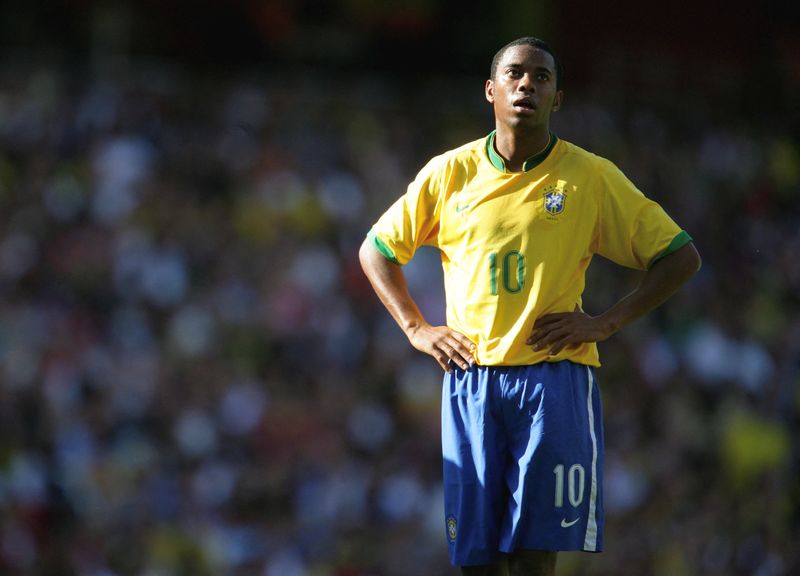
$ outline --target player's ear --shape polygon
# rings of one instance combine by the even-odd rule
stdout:
[[[552,108],[552,112],[558,111],[562,104],[564,96],[564,92],[562,90],[558,90],[555,95]]]
[[[494,103],[493,82],[490,78],[486,81],[485,92],[485,97],[489,103]]]

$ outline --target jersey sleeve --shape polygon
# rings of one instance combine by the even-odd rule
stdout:
[[[436,158],[426,165],[409,185],[405,194],[395,201],[373,226],[368,236],[379,251],[387,258],[398,264],[403,265],[410,261],[418,248],[423,245],[437,246],[437,240],[441,207],[440,197],[444,175],[444,169]]]
[[[603,160],[600,165],[601,196],[600,200],[597,242],[597,253],[621,265],[642,270],[650,268],[656,261],[681,247],[692,240],[666,213],[658,203],[646,197],[613,163]]]

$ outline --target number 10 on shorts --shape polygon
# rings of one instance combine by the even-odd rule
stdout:
[[[569,503],[574,507],[578,507],[582,502],[584,497],[585,481],[585,471],[582,465],[576,463],[570,467],[566,475],[566,487],[565,484],[565,466],[561,464],[556,465],[553,472],[556,477],[555,484],[555,508],[561,508],[564,504],[564,499],[565,487]]]

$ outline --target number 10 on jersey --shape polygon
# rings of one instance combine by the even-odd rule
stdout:
[[[498,256],[496,252],[489,253],[490,283],[491,295],[498,295],[498,264],[500,268],[500,274],[502,278],[502,285],[505,291],[513,294],[521,291],[524,285],[525,279],[525,258],[523,254],[516,250],[512,250],[503,254],[502,260],[498,263]]]

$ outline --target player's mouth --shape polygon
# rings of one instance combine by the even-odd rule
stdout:
[[[522,111],[535,111],[536,107],[535,103],[529,98],[522,98],[512,102],[512,105],[515,110]]]

